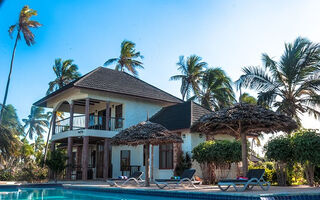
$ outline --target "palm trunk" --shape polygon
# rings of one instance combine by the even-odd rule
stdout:
[[[4,108],[5,107],[8,93],[9,87],[11,76],[13,66],[13,62],[15,55],[15,53],[17,45],[18,39],[19,39],[20,29],[19,29],[17,34],[15,42],[13,51],[11,60],[9,73],[6,87],[4,98],[0,114],[0,124],[1,124]]]
[[[45,150],[44,155],[44,162],[42,163],[42,167],[43,167],[47,157],[47,153],[49,144],[49,139],[51,131],[53,121],[53,117],[51,117],[49,128],[47,139]]]

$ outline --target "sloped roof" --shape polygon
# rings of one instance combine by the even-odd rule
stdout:
[[[175,134],[173,134],[163,126],[159,124],[150,122],[151,121],[146,121],[148,122],[142,122],[136,125],[135,125],[123,130],[114,136],[112,138],[112,144],[115,145],[132,145],[134,146],[142,144],[148,144],[157,145],[167,143],[182,143],[183,141],[180,136],[181,135]]]
[[[160,124],[167,128],[169,130],[189,129],[193,123],[197,121],[203,115],[213,112],[197,104],[192,101],[186,101],[188,102],[181,103],[166,107],[162,108],[159,112],[152,116],[149,120],[152,122]]]
[[[33,104],[39,106],[46,106],[46,100],[55,95],[69,88],[73,87],[90,89],[108,92],[126,95],[144,98],[175,103],[179,103],[183,101],[180,99],[164,91],[141,80],[127,73],[114,70],[102,67],[99,67],[94,70],[76,80],[60,89],[50,94]]]

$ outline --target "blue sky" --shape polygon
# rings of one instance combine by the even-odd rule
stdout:
[[[82,0],[74,1],[57,0],[53,1],[33,0],[6,0],[0,9],[0,99],[2,103],[14,40],[10,39],[7,31],[9,26],[17,21],[19,12],[25,4],[38,11],[38,15],[34,18],[44,25],[34,32],[36,37],[36,45],[29,47],[21,40],[18,44],[9,94],[8,102],[16,107],[20,118],[25,118],[28,114],[32,103],[44,96],[48,87],[48,82],[54,78],[52,67],[55,58],[74,59],[74,63],[78,65],[81,73],[84,74],[103,64],[107,59],[119,56],[120,43],[126,38],[136,43],[136,47],[144,56],[144,70],[140,70],[140,78],[174,95],[180,97],[178,82],[169,81],[169,77],[178,73],[176,64],[180,55],[188,56],[194,54],[201,56],[211,66],[221,66],[234,81],[241,75],[241,66],[260,65],[261,53],[265,52],[277,59],[283,51],[284,42],[291,42],[298,36],[306,37],[315,42],[320,42],[320,1],[272,1],[250,1],[176,0],[142,1],[144,0],[110,1],[103,0],[87,1]]]

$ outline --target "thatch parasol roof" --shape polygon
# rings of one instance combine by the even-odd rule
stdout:
[[[123,130],[113,137],[111,143],[115,145],[131,145],[136,146],[134,145],[148,144],[157,145],[167,143],[181,143],[183,142],[180,136],[171,132],[161,125],[156,123],[153,123],[148,121],[146,122],[142,122],[136,125]]]
[[[191,128],[192,131],[197,132],[203,132],[209,134],[218,134],[220,133],[234,135],[238,138],[240,136],[236,133],[244,133],[250,135],[256,135],[262,132],[267,133],[272,133],[280,131],[286,132],[290,132],[298,128],[297,123],[291,118],[285,115],[267,109],[260,106],[248,104],[240,103],[242,104],[237,104],[229,108],[227,108],[202,116]],[[242,127],[240,132],[239,127]]]

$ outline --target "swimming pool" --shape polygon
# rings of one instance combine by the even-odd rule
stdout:
[[[3,200],[15,199],[20,200],[60,200],[100,200],[151,200],[149,199],[156,200],[167,200],[167,197],[160,197],[141,195],[135,195],[122,193],[116,193],[100,192],[81,190],[73,190],[61,188],[56,189],[54,188],[25,188],[21,189],[12,189],[4,191],[0,190],[0,199]],[[182,200],[182,198],[174,198],[176,199]]]
[[[87,199],[92,200],[165,200],[181,200],[185,199],[196,200],[270,200],[320,200],[320,193],[282,194],[255,195],[251,193],[235,194],[237,193],[212,193],[185,191],[156,190],[134,189],[110,188],[79,186],[75,186],[56,184],[37,184],[35,185],[14,185],[0,186],[0,200],[7,200],[11,199],[22,200],[51,200],[55,199],[60,200],[68,199],[81,200]]]

